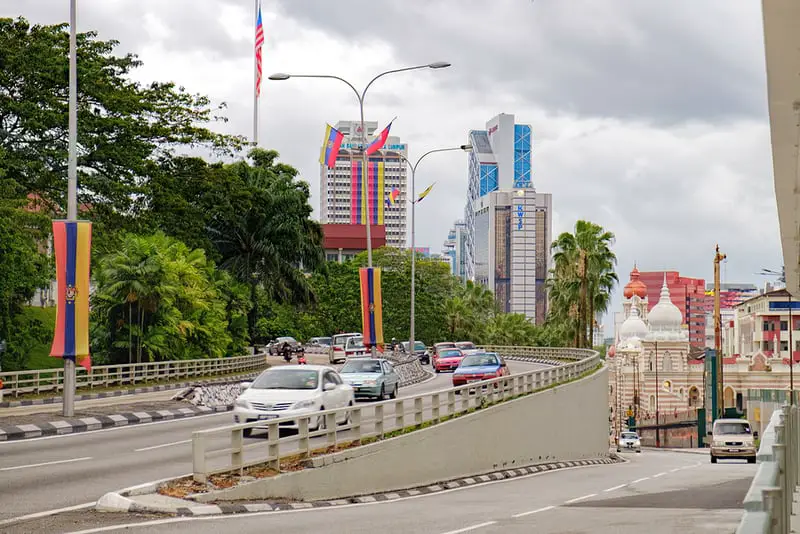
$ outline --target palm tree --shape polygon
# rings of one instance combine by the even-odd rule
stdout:
[[[580,348],[590,346],[594,331],[594,316],[597,311],[607,311],[611,291],[618,280],[614,268],[616,264],[616,257],[610,248],[614,241],[614,234],[591,222],[580,220],[575,223],[575,233],[564,232],[552,243],[554,265],[549,282],[550,292],[551,318],[569,323],[573,330],[575,345]]]
[[[255,149],[249,154],[256,164],[252,167],[243,161],[230,166],[231,171],[238,174],[252,194],[250,205],[243,208],[235,219],[230,221],[213,221],[209,230],[222,258],[221,266],[250,287],[250,296],[253,305],[248,315],[248,324],[251,342],[255,340],[257,320],[259,316],[258,287],[262,288],[267,297],[281,302],[308,303],[314,299],[308,280],[302,269],[315,270],[324,263],[321,226],[310,218],[312,210],[308,203],[309,188],[307,183],[295,180],[296,170],[285,164],[276,164],[277,152]]]

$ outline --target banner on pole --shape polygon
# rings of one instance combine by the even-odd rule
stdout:
[[[54,251],[56,260],[57,304],[55,331],[50,356],[71,359],[88,370],[92,369],[89,346],[89,298],[91,238],[92,226],[90,221],[77,221],[55,220],[53,226]]]
[[[383,344],[382,307],[381,280],[381,268],[360,268],[359,275],[360,275],[363,340],[365,346],[370,347]]]

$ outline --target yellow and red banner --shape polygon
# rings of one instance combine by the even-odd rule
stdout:
[[[75,221],[55,220],[53,224],[54,249],[56,258],[57,308],[54,337],[50,357],[67,358],[75,361],[88,370],[92,369],[89,348],[89,303],[91,237],[92,227],[90,221]]]
[[[369,347],[383,344],[382,307],[381,280],[381,268],[360,268],[361,303],[362,313],[362,320],[363,342],[365,346]]]

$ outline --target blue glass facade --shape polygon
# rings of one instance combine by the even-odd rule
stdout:
[[[480,164],[480,197],[498,189],[498,169],[496,164]]]
[[[528,125],[515,124],[514,129],[514,188],[527,188],[532,187],[531,172],[531,127]]]

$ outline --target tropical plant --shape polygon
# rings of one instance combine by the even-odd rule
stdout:
[[[615,270],[616,256],[611,250],[614,240],[614,234],[591,222],[580,220],[575,223],[575,233],[563,232],[552,244],[554,265],[551,270],[548,285],[550,293],[550,312],[549,322],[558,322],[566,326],[571,335],[576,347],[590,347],[594,329],[594,318],[596,314],[607,310],[610,300],[610,293],[618,280]]]
[[[104,256],[95,271],[96,290],[92,297],[93,352],[108,362],[136,362],[219,357],[241,350],[245,343],[241,327],[237,327],[248,307],[242,299],[242,290],[225,274],[216,273],[214,265],[206,260],[204,251],[200,249],[191,250],[179,241],[160,233],[151,236],[123,235],[118,251]],[[232,336],[232,332],[238,334],[237,340]]]

